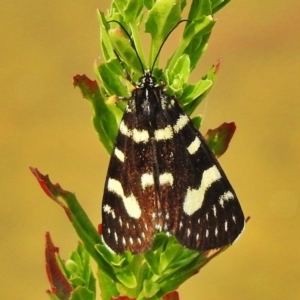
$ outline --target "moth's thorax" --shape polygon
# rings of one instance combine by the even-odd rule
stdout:
[[[132,96],[129,102],[129,106],[130,110],[136,114],[136,115],[152,119],[165,107],[166,95],[163,91],[163,87],[157,84],[155,78],[151,75],[150,71],[146,71],[144,75],[140,79],[136,85],[136,89],[132,92]]]

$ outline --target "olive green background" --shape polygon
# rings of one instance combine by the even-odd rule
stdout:
[[[95,225],[100,223],[100,206],[107,166],[109,158],[100,144],[91,124],[91,110],[88,103],[72,85],[72,75],[84,73],[94,79],[93,62],[100,57],[99,40],[99,29],[96,13],[97,7],[104,11],[108,8],[108,1],[95,0],[79,1],[64,0],[14,1],[2,0],[0,7],[0,72],[1,76],[0,143],[1,200],[0,204],[1,278],[0,299],[48,299],[45,290],[49,288],[44,268],[44,233],[49,230],[64,259],[76,247],[77,237],[62,209],[43,193],[27,167],[33,166],[50,175],[53,182],[59,182],[64,188],[75,192]],[[204,124],[201,131],[216,127],[225,121],[236,121],[237,129],[229,150],[220,160],[239,197],[245,213],[252,217],[246,229],[237,243],[182,286],[180,292],[182,300],[193,299],[300,299],[300,233],[300,189],[299,174],[300,158],[299,149],[300,127],[299,88],[300,68],[300,2],[296,0],[281,1],[235,0],[215,16],[218,20],[205,56],[191,78],[195,83],[218,59],[222,60],[216,85],[197,112],[204,113]],[[163,50],[161,62],[167,59],[178,39],[179,28],[171,36]]]

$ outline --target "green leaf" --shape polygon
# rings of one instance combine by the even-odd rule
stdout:
[[[208,16],[212,14],[212,4],[211,2],[215,0],[200,0],[202,1],[197,0],[193,0],[189,14],[188,19],[189,20],[195,20],[204,16]]]
[[[178,60],[175,65],[173,69],[166,69],[165,73],[164,74],[167,84],[167,91],[169,91],[173,94],[174,94],[178,97],[180,97],[183,91],[183,88],[188,80],[190,73],[190,59],[188,55],[182,55]]]
[[[211,0],[212,4],[213,11],[211,12],[214,14],[230,2],[232,0]]]
[[[139,17],[143,8],[143,0],[129,0],[125,1],[123,0],[113,0],[113,5],[117,8],[118,12],[122,15],[123,19],[126,23],[134,23]]]
[[[115,55],[112,43],[111,42],[108,33],[109,27],[107,24],[106,17],[105,19],[104,13],[98,10],[98,19],[100,24],[100,28],[101,40],[100,39],[101,50],[103,54],[105,62],[106,61],[110,60],[113,58],[115,58]]]
[[[137,282],[135,276],[132,271],[126,270],[128,271],[123,271],[119,273],[116,274],[118,280],[126,287],[132,289],[130,288],[135,288],[137,286]]]
[[[102,300],[111,300],[111,297],[116,297],[120,294],[119,293],[116,287],[116,279],[114,280],[104,272],[103,271],[101,268],[99,268],[98,273],[98,280],[101,292],[101,296]]]
[[[148,299],[149,298],[153,297],[160,289],[160,285],[155,282],[154,282],[150,280],[144,280],[143,285],[143,290],[142,290],[144,297]]]
[[[130,68],[135,72],[141,75],[142,75],[142,67],[137,55],[132,46],[129,39],[125,37],[121,31],[119,30],[111,30],[110,29],[109,34],[114,47],[119,55],[126,65]],[[139,55],[140,59],[143,55]],[[142,64],[144,65],[143,61]]]
[[[104,271],[109,274],[113,273],[112,268],[99,254],[96,250],[95,247],[96,244],[103,244],[99,234],[93,225],[85,212],[79,203],[75,195],[68,191],[64,190],[57,184],[53,184],[49,179],[48,175],[41,174],[38,170],[34,168],[30,168],[32,172],[38,181],[40,185],[47,195],[57,203],[60,207],[64,209],[79,237],[83,243],[86,250],[94,259],[100,268]]]
[[[193,70],[199,59],[206,49],[207,41],[207,35],[209,35],[215,22],[212,16],[204,16],[200,18],[189,22],[188,22],[183,34],[183,38],[181,42],[172,56],[169,60],[167,64],[167,68],[172,69],[182,54],[186,54],[190,57],[191,65],[191,70]],[[193,45],[193,48],[190,46]]]
[[[68,299],[73,300],[95,300],[96,298],[96,296],[94,292],[90,291],[85,287],[77,287],[72,293],[70,298]]]
[[[154,0],[144,0],[144,5],[148,10],[152,9],[152,8],[156,1]]]
[[[116,61],[116,60],[101,64],[98,67],[99,76],[100,76],[103,86],[108,93],[110,95],[127,96],[128,92],[126,88],[122,83],[120,80],[120,75],[113,69],[113,65],[115,65]]]
[[[152,66],[155,57],[158,52],[159,48],[162,44],[166,37],[174,26],[181,20],[181,2],[172,0],[166,0],[162,1],[156,1],[149,13],[145,23],[145,31],[151,34],[152,39],[152,43],[150,57],[150,66]]]
[[[105,103],[105,99],[101,93],[97,83],[98,82],[90,80],[86,75],[77,75],[73,77],[73,85],[80,88],[84,98],[88,99],[92,105],[94,109],[95,114],[93,118],[93,122],[96,130],[99,136],[100,140],[106,149],[110,153],[111,152],[115,141],[118,128],[118,125],[115,117],[110,111],[107,107]]]
[[[202,119],[202,117],[198,115],[199,116],[194,116],[192,119],[192,121],[195,127],[199,130],[201,125]]]

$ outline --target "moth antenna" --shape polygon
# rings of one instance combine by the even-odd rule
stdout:
[[[189,22],[189,20],[185,19],[180,21],[169,31],[169,32],[162,43],[156,55],[152,65],[151,72],[152,73],[156,62],[160,53],[162,49],[162,48],[170,35],[182,22]]]
[[[132,46],[136,54],[138,59],[141,66],[142,71],[143,75],[145,73],[145,69],[144,68],[141,60],[136,48],[133,40],[125,28],[120,22],[115,20],[111,20],[111,21],[106,22],[109,23],[117,23],[122,29],[129,39]]]

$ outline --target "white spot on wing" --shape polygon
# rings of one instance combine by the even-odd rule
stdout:
[[[201,208],[205,195],[206,192],[213,183],[217,181],[221,178],[221,174],[216,166],[212,166],[212,167],[204,171],[202,177],[201,183],[199,188],[198,189],[194,189],[188,188],[186,195],[184,200],[183,207],[185,213],[190,216],[196,212],[197,210]]]
[[[105,206],[104,204],[103,210],[105,213],[110,214],[111,214],[113,219],[115,219],[116,215],[115,217],[115,213],[113,209],[107,204]]]
[[[228,227],[228,223],[229,222],[225,221],[224,228],[227,233]]]
[[[144,190],[147,186],[152,186],[154,184],[154,180],[152,172],[151,174],[147,173],[143,173],[145,174],[142,174],[141,179],[141,183]]]
[[[228,200],[234,199],[234,196],[232,192],[228,191],[226,192],[222,195],[219,198],[219,202],[222,207],[223,209],[224,207],[224,202],[226,201],[230,201]]]
[[[214,216],[217,217],[217,210],[215,205],[214,204],[212,208],[213,210]]]
[[[187,237],[189,237],[191,232],[189,227],[187,230]]]
[[[121,121],[119,128],[120,132],[124,135],[131,138],[137,143],[143,142],[147,142],[149,139],[149,135],[148,131],[144,130],[140,130],[136,129],[130,130],[127,126],[124,121]]]
[[[196,153],[199,148],[200,148],[201,142],[199,138],[197,136],[194,141],[189,145],[187,149],[188,151],[191,155]]]
[[[209,236],[209,232],[206,228],[206,236],[205,234],[206,238]]]
[[[136,219],[140,218],[141,214],[141,210],[138,202],[132,193],[129,197],[125,197],[124,192],[121,184],[118,180],[110,178],[109,178],[107,187],[110,192],[114,193],[118,196],[122,198],[126,211],[130,217],[136,218]]]
[[[161,174],[159,177],[159,179],[160,185],[169,184],[171,187],[173,184],[174,179],[171,173],[166,173],[168,172]]]
[[[114,232],[115,241],[118,242],[118,237],[116,232]]]
[[[183,226],[183,224],[181,220],[179,224],[179,228],[180,230]]]
[[[176,123],[173,127],[174,131],[177,133],[190,121],[187,115],[180,115],[180,117],[178,119]]]
[[[121,151],[116,147],[114,151],[115,154],[118,159],[122,162],[124,162],[125,158],[125,156],[123,152]]]
[[[125,121],[121,121],[119,128],[120,132],[124,135],[130,137],[131,137],[132,132],[129,129],[124,122]]]
[[[215,236],[219,235],[218,234],[218,230],[219,229],[215,228]]]
[[[144,130],[141,130],[133,129],[132,133],[132,137],[135,142],[138,143],[143,142],[147,142],[149,139],[149,135],[148,131]]]
[[[168,126],[162,129],[159,129],[155,130],[154,135],[156,141],[165,140],[171,139],[173,136],[173,131],[171,126],[169,124]]]

